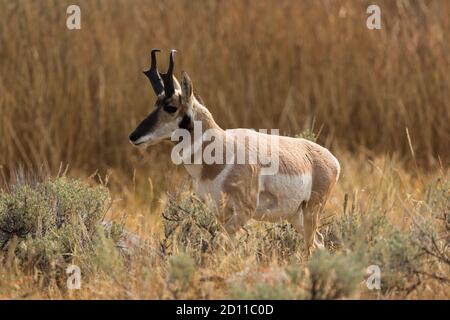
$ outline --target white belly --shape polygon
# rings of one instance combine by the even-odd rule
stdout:
[[[304,201],[308,201],[311,195],[312,181],[311,175],[300,175],[296,176],[282,175],[261,175],[259,179],[259,189],[257,203],[257,208],[254,218],[258,220],[269,221],[279,221],[284,219],[288,219],[298,212],[300,204]],[[186,167],[193,178],[194,182],[193,186],[196,192],[206,203],[209,208],[216,214],[223,196],[223,185],[229,173],[232,169],[234,165],[230,164],[225,167],[213,180],[205,180],[199,179],[200,175],[200,168],[194,165]]]
[[[255,218],[259,220],[276,221],[289,218],[297,212],[302,202],[309,200],[311,195],[312,181],[311,175],[300,175],[296,176],[282,175],[260,176],[260,189],[257,210]]]

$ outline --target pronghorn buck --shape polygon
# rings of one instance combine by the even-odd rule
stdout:
[[[192,83],[186,72],[181,73],[181,84],[173,75],[175,50],[171,50],[168,71],[164,75],[157,71],[156,54],[159,50],[155,49],[151,54],[151,68],[144,73],[149,79],[157,98],[154,109],[128,137],[134,146],[145,147],[156,144],[165,140],[180,141],[173,147],[172,158],[176,163],[183,163],[189,174],[193,178],[195,190],[208,204],[222,224],[227,233],[232,234],[239,230],[251,219],[274,222],[286,220],[293,224],[297,231],[303,233],[306,245],[306,255],[309,256],[315,247],[323,248],[323,239],[318,230],[318,221],[321,210],[339,176],[340,166],[336,158],[325,148],[308,140],[267,134],[248,129],[237,129],[223,130],[218,126],[200,98],[194,93]],[[267,161],[264,161],[264,154],[276,164],[276,171],[267,170]],[[180,157],[174,157],[174,150],[181,146],[185,147]],[[207,149],[214,161],[205,157]],[[242,152],[250,156],[241,157]],[[250,141],[258,141],[257,146]],[[259,156],[255,162],[255,152]],[[190,133],[194,133],[193,140]]]

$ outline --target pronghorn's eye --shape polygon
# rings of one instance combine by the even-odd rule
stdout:
[[[164,106],[163,108],[166,112],[171,113],[175,113],[177,110],[177,108],[172,106]]]

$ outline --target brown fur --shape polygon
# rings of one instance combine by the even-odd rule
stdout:
[[[211,128],[217,130],[213,141],[209,142],[202,141],[202,149],[195,152],[201,152],[211,143],[217,144],[216,138],[223,144],[224,158],[221,164],[186,164],[186,168],[195,180],[199,192],[205,197],[213,196],[219,219],[229,234],[234,233],[244,226],[248,220],[255,217],[261,220],[271,220],[288,219],[305,238],[307,254],[309,255],[315,243],[320,212],[333,186],[337,180],[340,168],[338,162],[328,150],[308,140],[263,134],[247,129],[237,129],[225,131],[219,127],[208,110],[201,104],[201,98],[194,94],[192,84],[187,74],[183,72],[181,86],[175,78],[175,87],[182,92],[174,94],[168,101],[163,97],[148,121],[150,133],[144,139],[154,138],[149,144],[159,142],[179,126],[191,130],[193,121],[201,121],[203,133]],[[278,139],[278,172],[270,178],[265,178],[262,174],[263,167],[261,163],[249,164],[227,164],[225,160],[227,153],[226,147],[231,147],[241,155],[245,154],[246,158],[251,154],[259,154],[257,149],[261,142],[266,144],[268,153],[274,152],[271,138]],[[261,208],[259,202],[262,195],[268,206],[272,206],[276,210],[267,215],[267,208]],[[173,113],[162,111],[168,104],[178,109]],[[194,138],[198,138],[198,133],[194,131]],[[251,137],[253,144],[246,139]]]
[[[313,142],[306,140],[279,136],[279,174],[284,175],[295,176],[310,174],[312,178],[311,198],[308,202],[302,204],[304,232],[308,256],[314,246],[314,238],[317,231],[319,216],[321,210],[333,186],[337,180],[338,173],[337,162],[328,150]],[[255,214],[259,191],[258,178],[261,169],[260,165],[241,165],[235,164],[225,180],[222,188],[224,196],[223,210],[218,216],[228,233],[234,233],[247,223]],[[215,128],[221,131],[225,137],[225,132],[217,126],[209,112],[202,107],[197,107],[195,120],[201,120],[204,129]],[[217,164],[211,165],[203,164],[201,179],[208,179],[213,180],[226,166]],[[248,135],[257,135],[261,139],[268,139],[268,135],[262,135],[252,130],[238,129]],[[250,147],[247,142],[245,146],[247,151]]]

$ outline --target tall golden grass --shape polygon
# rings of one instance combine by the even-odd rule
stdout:
[[[41,171],[54,175],[67,165],[71,168],[70,174],[82,178],[97,171],[107,178],[113,200],[108,219],[124,222],[127,228],[149,242],[146,251],[130,260],[126,273],[112,255],[100,256],[95,265],[111,267],[83,280],[83,290],[66,292],[53,283],[43,288],[36,272],[33,277],[19,269],[0,268],[0,298],[230,298],[227,281],[250,287],[239,293],[252,293],[251,286],[258,287],[258,276],[268,274],[267,269],[294,265],[304,269],[308,264],[295,249],[286,259],[269,251],[285,249],[271,238],[265,238],[266,225],[250,223],[250,233],[238,250],[220,250],[205,254],[197,248],[188,248],[188,255],[203,257],[191,275],[190,290],[172,290],[171,276],[177,264],[193,266],[182,254],[186,249],[173,244],[174,259],[158,253],[165,238],[164,221],[158,214],[171,204],[159,194],[183,185],[180,177],[166,178],[174,171],[182,170],[171,164],[167,146],[156,146],[143,153],[133,149],[128,142],[128,135],[153,107],[154,95],[142,71],[150,66],[149,51],[157,46],[165,51],[159,57],[161,70],[165,69],[169,49],[177,48],[176,73],[186,70],[217,121],[223,127],[279,128],[282,134],[295,135],[307,128],[319,134],[319,143],[331,148],[342,164],[342,177],[327,204],[320,224],[330,240],[332,227],[345,223],[349,212],[357,212],[354,229],[360,231],[366,220],[383,214],[389,223],[406,234],[411,233],[416,218],[448,213],[442,208],[447,204],[450,154],[450,36],[450,1],[375,1],[381,7],[382,30],[367,30],[366,25],[368,1],[327,1],[249,0],[208,1],[80,0],[82,30],[71,31],[66,28],[66,9],[73,1],[16,1],[0,0],[0,185],[14,173],[31,171],[32,176]],[[426,279],[413,293],[390,290],[381,294],[367,291],[362,283],[356,292],[363,298],[444,298],[449,296],[448,283],[435,279]],[[422,271],[448,277],[448,264],[429,264]],[[255,279],[233,280],[234,276],[250,269]],[[262,263],[255,255],[264,244],[270,249]],[[376,237],[396,243],[383,229]],[[302,283],[293,289],[280,291],[290,293],[304,287]],[[405,278],[406,285],[414,285],[413,277]],[[278,292],[269,286],[262,294]],[[280,231],[281,239],[291,235]],[[400,260],[393,256],[389,263]],[[343,249],[336,249],[336,258]]]
[[[315,132],[321,130],[319,141],[327,146],[368,150],[370,155],[387,152],[410,158],[411,150],[406,132],[407,127],[416,160],[420,165],[447,164],[450,158],[450,76],[449,1],[376,1],[382,7],[382,30],[367,30],[366,25],[368,1],[185,1],[181,0],[157,1],[78,1],[82,14],[82,30],[71,31],[66,28],[66,9],[71,1],[1,1],[0,29],[0,165],[4,174],[21,166],[28,168],[42,167],[56,172],[62,163],[89,172],[113,168],[131,177],[134,168],[146,168],[151,173],[167,168],[156,151],[143,166],[142,156],[129,146],[127,135],[152,108],[154,97],[150,87],[141,71],[149,66],[149,51],[157,46],[167,53],[160,56],[160,68],[165,69],[168,49],[177,48],[176,73],[183,69],[189,72],[196,88],[222,127],[280,128],[283,134],[294,134],[314,124]]]

